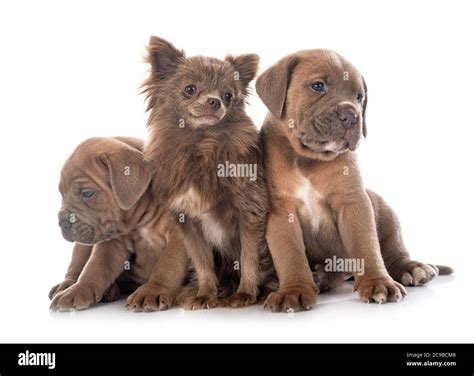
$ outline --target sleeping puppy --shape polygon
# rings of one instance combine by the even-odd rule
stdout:
[[[334,259],[358,261],[364,270],[354,271],[355,289],[363,300],[381,303],[400,300],[406,293],[403,285],[414,286],[425,284],[438,274],[447,274],[453,271],[447,267],[438,267],[411,260],[402,240],[399,223],[395,213],[377,194],[364,188],[355,152],[362,135],[366,136],[365,112],[367,104],[367,88],[362,76],[349,62],[336,53],[326,50],[306,50],[287,56],[261,74],[256,83],[257,92],[270,111],[261,130],[265,149],[265,162],[267,178],[270,189],[272,211],[269,216],[266,237],[280,282],[279,290],[266,298],[265,307],[274,311],[308,309],[314,304],[318,290],[313,281],[310,267]]]
[[[50,291],[51,309],[56,310],[84,309],[102,300],[109,301],[118,299],[120,292],[129,292],[152,277],[149,282],[138,289],[128,300],[129,307],[134,310],[163,310],[171,306],[185,279],[188,261],[181,236],[169,214],[153,201],[150,189],[151,175],[148,164],[143,160],[143,141],[134,138],[117,137],[113,138],[91,138],[80,144],[66,162],[62,170],[59,187],[62,197],[62,206],[59,212],[59,223],[64,239],[75,243],[72,260],[64,281]]]
[[[263,277],[260,261],[265,249],[265,231],[268,206],[260,153],[258,130],[245,112],[245,99],[248,93],[248,85],[256,75],[259,59],[257,55],[228,56],[223,60],[200,56],[186,58],[184,52],[177,49],[170,43],[158,37],[151,37],[147,60],[151,66],[150,75],[144,84],[150,115],[148,123],[149,135],[144,152],[159,180],[153,182],[152,189],[156,202],[165,203],[174,212],[183,232],[185,245],[196,272],[197,287],[185,290],[177,302],[187,309],[211,308],[217,305],[218,284],[214,267],[213,249],[234,274],[239,276],[239,285],[227,302],[233,307],[247,306],[256,302],[260,285]]]

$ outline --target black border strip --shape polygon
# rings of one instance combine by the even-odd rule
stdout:
[[[368,375],[398,374],[409,375],[474,375],[474,344],[312,344],[306,345],[270,344],[80,344],[0,344],[0,375],[63,375],[73,373],[96,374],[95,370],[100,369],[109,374],[115,371],[119,376],[127,372],[133,375],[144,373],[158,373],[171,372],[174,368],[179,375],[184,372],[203,373],[241,373],[245,374],[261,372],[295,373],[307,370],[316,373],[320,371],[340,373],[345,371]],[[55,353],[55,369],[50,369],[46,366],[22,366],[18,365],[19,353]],[[432,362],[455,362],[455,365],[436,365]],[[415,365],[407,365],[407,362],[421,362]]]

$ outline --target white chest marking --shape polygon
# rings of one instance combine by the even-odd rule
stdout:
[[[209,242],[215,246],[222,248],[226,244],[227,240],[226,232],[220,223],[214,219],[210,213],[205,213],[200,216],[201,225],[205,237]]]
[[[310,221],[311,227],[315,230],[313,231],[318,231],[320,227],[323,214],[323,210],[320,203],[321,198],[321,194],[314,189],[310,181],[302,176],[301,184],[296,193],[296,198],[300,199],[303,204],[300,208],[301,212],[300,213],[303,217]]]
[[[193,216],[198,216],[202,213],[208,210],[210,208],[205,207],[203,201],[197,191],[192,187],[187,190],[187,192],[176,197],[171,204],[171,208],[178,211],[182,211]]]

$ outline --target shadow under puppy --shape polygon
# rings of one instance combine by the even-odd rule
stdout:
[[[363,273],[354,271],[355,289],[363,300],[381,303],[400,300],[406,293],[403,285],[414,286],[425,284],[437,275],[452,273],[452,268],[425,264],[411,259],[404,245],[397,216],[380,196],[364,187],[355,151],[362,136],[366,136],[365,112],[367,105],[367,87],[361,74],[343,57],[329,50],[307,50],[288,55],[260,75],[256,84],[257,92],[269,110],[261,131],[265,152],[265,163],[272,210],[269,216],[266,236],[280,283],[279,290],[268,296],[264,305],[273,311],[309,309],[315,300],[318,290],[313,281],[310,265],[323,264],[330,257],[365,261]]]
[[[265,257],[265,230],[268,208],[267,195],[257,128],[245,112],[245,99],[248,93],[248,86],[255,76],[258,68],[259,56],[252,54],[237,56],[228,56],[223,60],[209,57],[197,56],[186,58],[184,52],[177,49],[170,43],[158,37],[150,37],[147,60],[151,66],[150,75],[144,84],[150,115],[148,123],[149,135],[144,152],[159,180],[152,181],[153,193],[157,202],[164,203],[176,214],[184,236],[184,241],[196,274],[197,286],[188,286],[177,299],[177,303],[188,309],[212,308],[219,304],[218,285],[213,254],[213,249],[228,267],[229,273],[237,273],[240,284],[226,302],[234,307],[246,306],[256,302],[264,275],[262,261]],[[228,274],[229,280],[235,276]]]
[[[84,309],[102,300],[111,301],[119,298],[121,292],[131,292],[140,284],[150,281],[138,289],[128,298],[129,308],[137,310],[162,310],[171,307],[178,291],[184,282],[188,265],[188,259],[180,233],[170,215],[154,201],[150,190],[151,176],[149,167],[143,158],[143,140],[125,137],[109,138],[91,138],[80,144],[63,166],[59,187],[62,197],[62,206],[59,212],[59,223],[64,239],[75,243],[71,262],[64,281],[52,288],[49,296],[52,300],[51,309],[57,310]]]

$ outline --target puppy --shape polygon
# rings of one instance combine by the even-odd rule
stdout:
[[[355,152],[362,135],[366,136],[365,112],[367,105],[367,88],[362,76],[349,62],[336,53],[325,50],[308,50],[289,55],[261,74],[256,83],[257,92],[269,110],[261,131],[265,150],[265,166],[270,189],[272,211],[269,215],[266,237],[280,282],[279,290],[266,298],[265,307],[274,311],[308,309],[314,304],[318,290],[313,280],[310,267],[331,258],[363,260],[365,273],[355,273],[355,289],[363,300],[381,303],[400,300],[406,293],[404,286],[424,285],[438,274],[448,274],[453,271],[447,267],[438,267],[411,260],[403,242],[397,217],[391,208],[374,192],[364,189]]]
[[[118,299],[120,292],[129,292],[152,277],[148,283],[140,287],[128,300],[129,308],[136,310],[162,310],[171,306],[186,277],[187,257],[181,236],[169,214],[153,201],[150,189],[151,175],[149,167],[142,157],[143,141],[134,138],[117,137],[113,138],[91,138],[80,144],[66,162],[62,170],[59,187],[62,197],[62,206],[59,212],[59,223],[64,239],[75,243],[73,256],[64,281],[50,290],[51,308],[57,310],[84,309],[102,300],[108,301]]]
[[[152,184],[155,200],[168,206],[175,214],[181,226],[187,251],[196,271],[197,287],[182,293],[177,302],[187,309],[211,308],[218,304],[217,296],[218,286],[214,266],[213,249],[229,268],[240,277],[239,286],[227,302],[233,307],[246,306],[255,303],[262,278],[260,259],[265,249],[265,230],[268,207],[257,128],[246,114],[244,106],[249,84],[255,77],[258,67],[259,56],[255,55],[228,56],[223,60],[199,56],[186,58],[184,52],[177,49],[170,43],[158,37],[150,37],[147,60],[151,66],[150,74],[144,85],[150,115],[148,123],[149,136],[144,153],[159,178]]]

